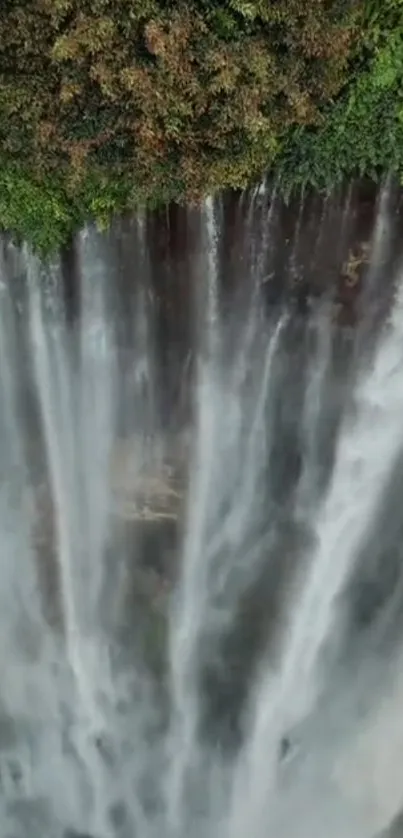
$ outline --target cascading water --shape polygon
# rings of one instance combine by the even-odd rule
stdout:
[[[146,218],[103,237],[91,228],[80,234],[76,249],[76,305],[72,315],[62,261],[43,267],[29,251],[3,243],[0,292],[0,652],[3,677],[0,692],[0,827],[2,838],[222,838],[313,838],[374,838],[400,813],[403,796],[392,775],[399,772],[403,726],[399,715],[401,639],[400,510],[396,499],[403,460],[403,281],[399,259],[393,254],[392,184],[388,181],[380,194],[367,267],[362,272],[357,324],[345,326],[335,277],[356,269],[347,231],[353,191],[341,202],[328,195],[318,213],[319,228],[311,223],[309,199],[302,196],[281,258],[281,228],[290,224],[277,194],[266,183],[232,207],[210,201],[182,218],[182,248],[168,266]],[[374,300],[387,282],[387,299],[368,339],[365,327],[366,292]],[[335,258],[328,288],[305,273],[325,271],[329,234]],[[168,294],[165,274],[184,292],[180,300]],[[186,374],[187,394],[171,385]]]

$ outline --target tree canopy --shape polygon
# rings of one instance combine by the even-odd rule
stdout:
[[[376,174],[388,167],[403,171],[403,0],[201,0],[3,0],[0,23],[0,225],[26,237],[44,252],[61,243],[71,230],[91,216],[106,224],[112,213],[143,204],[154,205],[170,200],[193,201],[220,188],[242,187],[264,172],[272,172],[289,189],[304,182],[324,187],[353,172]]]

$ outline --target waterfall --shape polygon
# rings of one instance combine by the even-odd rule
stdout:
[[[2,685],[0,691],[0,830],[4,838],[240,838],[248,833],[255,838],[374,838],[399,819],[403,798],[392,774],[399,770],[403,729],[399,715],[403,590],[401,567],[402,524],[396,498],[403,476],[403,280],[396,192],[390,177],[373,198],[373,214],[361,210],[359,189],[314,200],[304,192],[288,207],[269,180],[240,195],[208,199],[202,207],[115,223],[106,235],[89,226],[75,238],[73,259],[42,263],[29,249],[3,242],[0,263],[0,600]],[[365,621],[358,605],[365,599]]]

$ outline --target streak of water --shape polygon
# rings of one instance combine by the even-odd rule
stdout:
[[[243,834],[245,827],[256,819],[258,830],[267,814],[267,792],[272,805],[278,765],[278,746],[281,736],[307,715],[314,703],[319,685],[321,656],[325,644],[335,627],[335,604],[351,572],[369,524],[375,516],[380,504],[397,455],[403,444],[402,414],[403,408],[403,391],[400,385],[400,373],[403,362],[403,287],[401,283],[390,325],[377,353],[373,367],[357,388],[355,414],[346,420],[339,440],[331,483],[327,495],[315,521],[316,544],[302,588],[290,611],[289,623],[285,628],[278,670],[264,673],[261,685],[257,692],[253,727],[246,755],[246,769],[241,770],[243,797],[240,811],[235,807],[236,834]],[[240,790],[236,786],[236,798],[240,800]]]
[[[17,315],[7,287],[4,283],[4,265],[0,262],[0,443],[0,529],[1,535],[0,568],[2,583],[0,590],[1,631],[0,636],[0,659],[3,670],[9,672],[1,697],[1,704],[10,712],[25,705],[24,692],[31,675],[24,671],[24,666],[28,668],[31,661],[43,641],[43,627],[34,552],[31,542],[31,531],[33,523],[31,496],[25,459],[23,428],[19,395],[19,383],[14,374],[15,369],[20,369],[21,358],[18,345]],[[19,687],[21,691],[17,700],[14,691]],[[31,683],[32,699],[35,702],[34,688]]]
[[[311,504],[316,505],[321,482],[321,473],[322,467],[319,444],[326,384],[331,360],[333,325],[331,319],[331,307],[328,302],[327,305],[321,305],[314,317],[312,327],[315,345],[312,363],[309,370],[305,391],[304,407],[302,419],[302,430],[304,449],[304,465],[298,489],[298,502],[306,515]]]
[[[270,389],[273,366],[284,321],[280,319],[269,342],[264,365],[263,374],[251,420],[251,427],[245,442],[243,438],[243,417],[239,408],[243,389],[228,388],[225,379],[227,372],[205,364],[201,369],[198,387],[198,426],[189,495],[187,528],[183,552],[183,570],[171,640],[172,693],[175,713],[175,727],[172,734],[174,755],[168,793],[173,828],[177,830],[184,807],[189,772],[196,762],[200,747],[198,740],[198,726],[200,715],[199,675],[203,660],[203,640],[208,632],[212,644],[232,618],[240,592],[256,573],[256,564],[250,555],[247,569],[242,549],[248,534],[252,538],[256,519],[254,498],[261,489],[259,464],[264,463],[267,438],[265,416]],[[230,513],[220,522],[217,518],[217,510],[229,505]]]
[[[101,615],[97,612],[100,603],[104,578],[104,557],[108,534],[108,510],[110,505],[109,486],[106,477],[112,444],[115,433],[115,408],[117,401],[117,394],[114,384],[116,380],[116,361],[114,353],[115,344],[110,321],[105,312],[111,302],[107,297],[107,279],[104,265],[91,237],[81,238],[81,251],[82,295],[81,308],[79,392],[75,408],[79,414],[77,419],[79,440],[80,476],[84,489],[82,501],[85,512],[83,523],[85,531],[80,533],[81,546],[85,545],[87,574],[85,582],[86,592],[86,617],[98,627]]]
[[[302,225],[304,206],[304,189],[302,186],[298,206],[298,213],[293,237],[289,263],[289,272],[291,281],[296,282],[299,277],[299,269],[298,260]]]
[[[347,189],[347,193],[344,200],[338,243],[337,252],[337,265],[339,263],[344,251],[345,244],[348,233],[348,227],[351,210],[353,193],[353,186],[351,182]]]
[[[366,282],[367,294],[374,293],[374,286],[377,281],[384,262],[388,254],[390,242],[389,240],[391,229],[390,209],[392,186],[392,176],[389,174],[385,180],[379,195],[373,236],[371,245],[370,266]]]
[[[219,297],[218,282],[218,263],[217,265],[218,253],[217,247],[218,241],[218,232],[215,217],[215,208],[213,198],[208,198],[206,201],[205,213],[206,217],[206,236],[207,258],[207,330],[209,337],[209,348],[214,352],[216,342],[218,338]]]

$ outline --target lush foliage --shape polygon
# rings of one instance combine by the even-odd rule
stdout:
[[[282,174],[289,187],[308,182],[319,188],[331,186],[350,174],[366,175],[376,179],[384,172],[395,172],[403,180],[403,0],[373,0],[366,5],[366,16],[363,21],[357,50],[351,65],[349,82],[340,96],[326,105],[322,112],[320,124],[314,129],[309,126],[296,126],[289,131],[284,139],[280,164]]]
[[[323,186],[357,170],[375,174],[386,168],[403,169],[403,0],[224,0],[3,0],[0,27],[0,224],[31,240],[43,252],[61,243],[70,230],[90,216],[105,224],[112,213],[144,202],[153,204],[169,200],[193,200],[220,187],[241,187],[267,169],[280,174],[286,187],[308,181]]]

